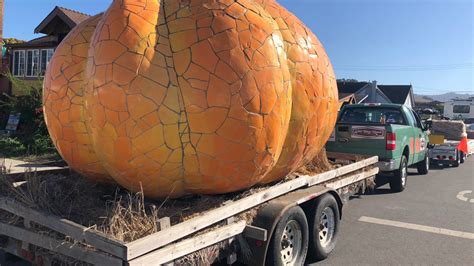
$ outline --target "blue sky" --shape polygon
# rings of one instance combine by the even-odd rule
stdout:
[[[474,0],[280,0],[279,2],[303,20],[316,34],[324,45],[335,67],[337,78],[354,78],[360,80],[376,80],[381,84],[413,84],[416,93],[425,94],[437,94],[452,91],[474,93]],[[5,0],[4,36],[28,40],[35,37],[33,30],[46,15],[57,5],[73,9],[90,14],[96,14],[106,9],[112,0]]]

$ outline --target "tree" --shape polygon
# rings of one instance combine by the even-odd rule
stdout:
[[[4,38],[2,44],[2,46],[11,44],[15,44],[24,43],[25,41],[14,38]]]
[[[337,82],[350,83],[355,83],[360,82],[356,79],[348,79],[345,78],[341,79],[337,79]]]

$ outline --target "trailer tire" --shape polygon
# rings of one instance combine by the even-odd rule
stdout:
[[[394,175],[390,180],[390,187],[392,192],[401,192],[405,189],[407,180],[408,172],[408,168],[407,157],[404,155],[402,155],[399,170],[394,171]]]
[[[417,165],[417,172],[422,175],[424,175],[428,174],[430,166],[430,159],[428,155],[427,153],[423,161],[419,162]]]
[[[274,265],[278,266],[289,265],[304,265],[308,250],[309,229],[307,220],[304,212],[300,206],[294,206],[284,212],[277,224],[273,232],[268,251],[267,265]]]
[[[338,204],[334,196],[326,193],[315,200],[315,206],[309,214],[310,234],[311,238],[309,242],[309,250],[308,254],[310,262],[326,259],[334,249],[337,243],[339,227],[340,216]]]

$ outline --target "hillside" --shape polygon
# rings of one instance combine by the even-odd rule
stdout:
[[[427,95],[415,94],[415,102],[419,102],[419,103],[435,101],[444,102],[454,99],[466,99],[470,97],[474,97],[474,93],[470,94],[464,94],[453,92],[448,92],[450,93],[446,93],[437,95]]]

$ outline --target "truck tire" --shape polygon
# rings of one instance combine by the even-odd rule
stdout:
[[[325,259],[329,256],[336,246],[338,235],[340,215],[338,205],[335,198],[329,194],[325,194],[316,199],[315,206],[308,215],[310,230],[309,250],[308,254],[310,261],[308,262],[313,262]]]
[[[408,166],[407,159],[405,155],[402,155],[399,170],[397,170],[393,172],[394,176],[390,179],[390,187],[392,192],[401,192],[405,189],[407,180],[408,172]]]
[[[275,265],[279,266],[288,265],[304,265],[308,249],[308,244],[309,232],[308,223],[304,212],[300,206],[294,206],[287,210],[282,216],[274,229],[268,251],[267,265]]]
[[[427,153],[424,160],[418,163],[417,164],[417,172],[422,175],[424,175],[428,174],[430,166],[430,159]]]

